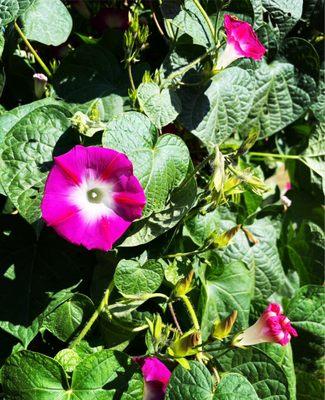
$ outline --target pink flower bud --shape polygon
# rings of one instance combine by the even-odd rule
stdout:
[[[287,196],[283,195],[282,195],[280,199],[282,204],[283,204],[285,208],[289,208],[291,206],[292,202]]]
[[[169,370],[159,359],[152,357],[142,358],[144,357],[134,357],[133,360],[139,364],[145,381],[144,400],[163,400],[171,374]]]
[[[44,74],[40,73],[36,73],[33,75],[34,83],[34,89],[35,97],[38,99],[42,98],[43,94],[44,94],[48,79]]]
[[[268,342],[280,343],[283,347],[290,342],[292,336],[298,336],[296,330],[292,327],[289,319],[283,313],[281,305],[272,302],[266,309],[256,323],[248,328],[236,337],[233,344],[238,347],[247,346]]]
[[[236,60],[244,57],[251,58],[257,61],[260,61],[264,55],[266,51],[265,47],[262,45],[252,27],[249,23],[240,20],[230,15],[224,15],[224,24],[227,37],[227,41],[225,49],[219,58],[217,64],[217,69],[219,70],[225,68],[230,64]]]

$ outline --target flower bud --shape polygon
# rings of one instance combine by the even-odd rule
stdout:
[[[239,347],[254,345],[267,342],[274,343],[278,343],[284,346],[290,342],[292,336],[298,336],[297,332],[291,325],[290,321],[283,313],[281,305],[272,302],[266,309],[256,323],[245,330],[234,338],[232,345]]]
[[[242,225],[240,224],[239,224],[230,229],[231,230],[226,231],[219,235],[215,234],[212,235],[213,241],[214,246],[218,248],[223,248],[227,246],[230,242],[231,240],[236,234],[240,229]]]
[[[174,289],[174,293],[175,297],[180,297],[184,296],[188,293],[193,289],[193,281],[194,271],[192,270],[187,276],[179,280],[176,285]]]
[[[43,96],[45,92],[46,87],[48,80],[48,79],[44,74],[40,73],[36,73],[33,75],[34,83],[34,90],[35,96],[37,99],[41,99]]]
[[[216,149],[216,153],[215,158],[213,164],[213,173],[211,189],[216,191],[218,193],[222,192],[223,187],[225,179],[225,160],[223,155],[220,151],[218,146],[216,146],[215,151]]]
[[[91,137],[97,132],[104,130],[105,126],[105,125],[99,122],[91,120],[87,115],[82,113],[82,112],[77,111],[73,116],[71,120],[72,125],[78,130],[80,134],[90,137]]]
[[[215,339],[221,340],[227,337],[231,331],[234,324],[237,318],[237,314],[238,314],[236,310],[234,310],[228,317],[223,320],[217,320],[214,324],[212,334],[211,336]]]
[[[181,357],[181,358],[197,354],[199,350],[197,346],[199,345],[200,341],[200,335],[197,331],[192,329],[183,335],[177,334],[172,344],[168,349],[168,353],[174,357]]]

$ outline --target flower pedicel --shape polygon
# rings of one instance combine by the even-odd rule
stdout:
[[[47,224],[55,229],[58,234],[75,244],[84,246],[88,249],[98,249],[106,251],[110,250],[115,242],[121,237],[135,219],[140,218],[146,202],[144,191],[138,180],[133,174],[133,166],[127,156],[114,150],[92,146],[86,147],[78,145],[67,153],[54,158],[54,165],[48,176],[41,206],[42,216]]]

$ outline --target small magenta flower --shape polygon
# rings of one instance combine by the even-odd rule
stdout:
[[[134,357],[133,360],[139,364],[144,378],[145,384],[144,396],[143,400],[163,400],[164,398],[168,383],[171,376],[171,373],[167,367],[158,359],[154,357],[149,357],[145,358],[141,357]]]
[[[251,58],[257,61],[260,61],[264,55],[266,51],[265,47],[261,43],[258,38],[251,25],[247,22],[242,21],[231,15],[224,15],[224,25],[227,37],[227,41],[225,49],[219,58],[217,64],[217,70],[223,69],[236,60],[244,57]]]
[[[273,342],[278,343],[284,346],[290,342],[292,336],[298,336],[296,330],[292,327],[289,319],[283,313],[281,305],[272,302],[266,309],[256,323],[248,328],[242,333],[235,337],[233,345],[239,347],[253,345],[266,342]]]
[[[53,227],[58,234],[74,244],[82,245],[88,249],[98,249],[106,251],[110,250],[115,242],[121,237],[135,219],[140,218],[146,202],[144,191],[138,180],[133,174],[133,167],[131,162],[125,155],[114,150],[92,146],[86,147],[78,145],[67,153],[54,158],[54,165],[48,176],[41,205],[42,217],[49,226]]]
[[[44,74],[40,73],[36,73],[33,75],[34,83],[34,89],[35,97],[38,99],[42,98],[45,91],[46,86],[48,81],[48,79]]]

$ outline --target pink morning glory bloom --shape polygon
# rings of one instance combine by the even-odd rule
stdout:
[[[145,381],[144,400],[163,400],[164,398],[168,383],[171,376],[171,373],[167,367],[158,359],[154,357],[149,357],[145,358],[141,357],[134,357],[133,360],[139,364]]]
[[[86,147],[78,145],[67,153],[54,158],[54,165],[48,176],[41,205],[42,217],[49,226],[53,227],[58,234],[74,244],[82,245],[88,249],[110,250],[115,242],[121,237],[135,219],[140,218],[146,202],[144,191],[138,180],[133,174],[133,167],[131,161],[123,154],[111,149],[92,146]]]
[[[284,346],[290,342],[292,336],[298,336],[296,330],[292,327],[289,319],[283,313],[281,305],[272,302],[266,309],[256,323],[248,328],[242,333],[236,337],[234,345],[239,347],[253,345],[266,342],[273,342],[278,343]]]
[[[219,70],[225,68],[230,64],[236,60],[244,57],[251,58],[257,61],[260,61],[264,55],[266,51],[265,47],[262,45],[252,27],[248,22],[242,21],[231,15],[224,15],[224,25],[227,37],[227,41],[226,46],[223,52],[219,57],[217,64],[217,69]]]

